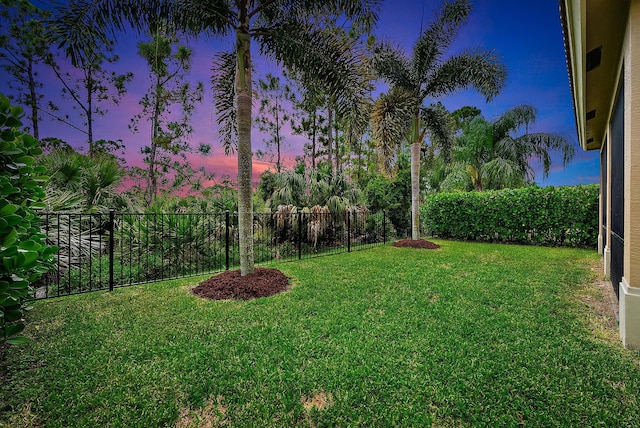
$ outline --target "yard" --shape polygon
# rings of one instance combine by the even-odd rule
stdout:
[[[38,302],[29,317],[27,331],[33,340],[27,345],[8,350],[2,380],[0,420],[11,426],[94,427],[111,426],[141,427],[256,426],[514,426],[635,426],[640,420],[640,354],[621,347],[611,307],[612,295],[598,280],[599,259],[595,251],[541,247],[438,241],[441,250],[420,250],[385,246],[365,251],[274,265],[291,278],[292,289],[276,296],[249,301],[207,301],[194,296],[189,290],[205,277],[163,282]]]

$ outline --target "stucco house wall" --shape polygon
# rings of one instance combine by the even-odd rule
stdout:
[[[619,299],[620,337],[625,346],[640,350],[640,0],[560,0],[560,14],[564,34],[568,68],[579,140],[583,150],[599,150],[601,155],[601,181],[599,250],[603,256],[604,273],[610,277]]]

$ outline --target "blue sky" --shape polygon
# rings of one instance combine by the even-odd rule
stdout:
[[[562,133],[578,145],[563,44],[557,0],[516,1],[510,0],[474,0],[472,14],[451,49],[452,54],[468,49],[482,48],[495,51],[507,67],[508,77],[506,87],[495,99],[488,103],[472,90],[461,92],[438,100],[451,110],[467,105],[478,106],[487,119],[495,118],[507,109],[526,103],[537,107],[538,119],[530,131]],[[148,138],[149,132],[144,130],[134,135],[128,128],[129,121],[139,110],[138,100],[143,96],[148,86],[148,74],[144,63],[136,54],[136,42],[142,38],[132,33],[117,42],[116,49],[121,58],[116,68],[120,71],[134,71],[135,77],[133,84],[119,106],[107,106],[109,113],[96,119],[96,139],[122,139],[127,147],[127,162],[133,164],[140,164],[139,149]],[[191,78],[205,83],[206,92],[204,101],[193,115],[192,122],[195,129],[191,145],[196,148],[199,143],[210,143],[214,149],[212,155],[205,159],[192,157],[194,164],[203,164],[218,177],[228,175],[234,178],[236,170],[234,158],[226,157],[217,141],[209,82],[212,56],[215,52],[231,49],[231,38],[219,41],[197,41],[188,44],[194,49],[194,61]],[[429,0],[388,0],[384,2],[375,34],[380,38],[404,46],[408,53],[419,34],[424,8],[424,28],[428,23],[441,2]],[[599,182],[598,152],[585,153],[579,148],[572,163],[565,170],[558,161],[545,180],[538,171],[535,181],[541,185],[569,185]],[[76,147],[84,147],[84,135],[56,123],[47,122],[42,124],[42,137],[53,136],[64,139]],[[288,136],[284,150],[291,164],[293,158],[302,153],[302,138]],[[274,68],[274,63],[256,56],[255,62],[258,78]],[[270,164],[260,161],[254,161],[254,179]],[[264,149],[261,136],[255,130],[253,138],[254,149]],[[55,98],[61,98],[56,94],[50,94]]]

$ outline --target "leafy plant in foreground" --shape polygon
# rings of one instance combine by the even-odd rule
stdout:
[[[17,344],[23,343],[26,339],[17,335],[24,329],[23,316],[25,305],[29,298],[30,283],[36,280],[51,267],[51,256],[57,249],[45,245],[45,236],[39,228],[39,219],[34,210],[45,207],[41,202],[44,196],[41,184],[47,178],[43,176],[46,171],[44,167],[34,165],[34,156],[41,153],[37,139],[18,130],[22,125],[20,118],[24,115],[22,107],[11,106],[8,98],[0,94],[0,183],[0,257],[3,261],[0,265],[0,343]]]

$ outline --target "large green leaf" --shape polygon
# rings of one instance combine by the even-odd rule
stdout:
[[[17,211],[19,207],[16,205],[12,204],[8,204],[6,205],[0,209],[0,216],[7,216],[13,214]]]
[[[8,336],[12,336],[20,333],[24,330],[25,326],[23,323],[15,323],[17,324],[13,324],[5,325],[5,335]]]
[[[22,318],[22,314],[21,310],[17,309],[15,310],[9,310],[4,312],[4,317],[6,322],[12,322],[20,320]]]
[[[28,342],[29,340],[28,338],[21,336],[17,336],[6,340],[6,343],[12,345],[22,345]]]

